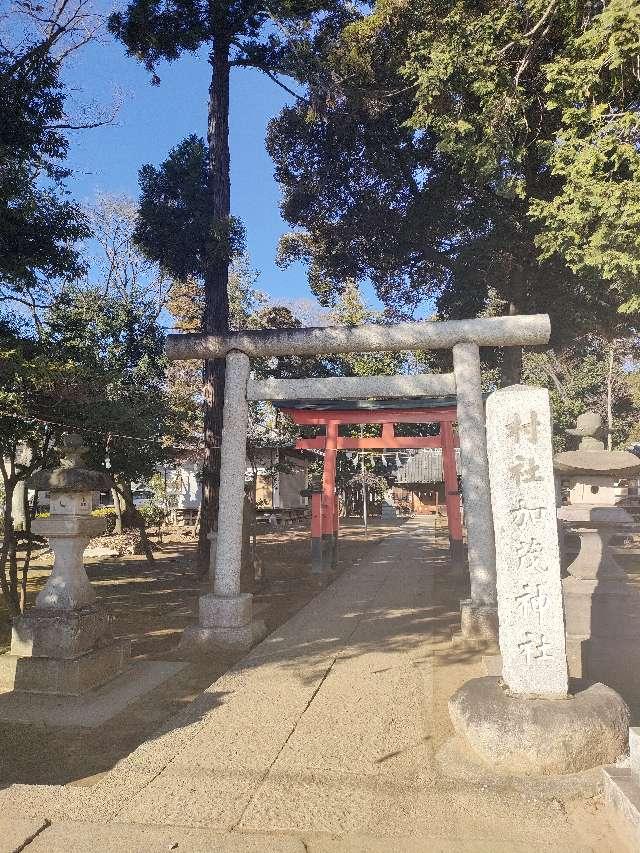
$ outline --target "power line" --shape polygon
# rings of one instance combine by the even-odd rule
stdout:
[[[24,422],[35,421],[40,423],[58,426],[62,428],[79,432],[90,433],[111,437],[113,436],[139,442],[145,444],[161,444],[160,439],[148,438],[142,438],[138,436],[133,436],[112,430],[101,430],[62,422],[31,415],[25,416],[14,413],[1,413],[0,417],[8,417],[20,420]],[[195,451],[201,448],[195,447],[170,445],[171,449],[189,451]]]

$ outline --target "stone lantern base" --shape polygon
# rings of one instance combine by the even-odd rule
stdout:
[[[22,692],[74,696],[81,695],[108,682],[125,671],[130,660],[130,640],[112,639],[110,628],[110,617],[96,604],[73,610],[35,608],[13,621],[11,652],[0,656],[0,689]]]
[[[640,702],[640,593],[629,583],[625,572],[615,559],[610,543],[614,536],[635,531],[634,519],[621,507],[586,505],[562,506],[558,511],[558,517],[568,530],[580,536],[580,551],[567,570],[570,575],[562,581],[566,626],[567,656],[570,676],[605,683],[620,693],[627,702],[634,705]]]

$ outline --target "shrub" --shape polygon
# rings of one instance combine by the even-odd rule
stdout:
[[[159,530],[166,518],[166,514],[163,507],[154,502],[146,502],[138,506],[138,510],[144,519],[146,527],[155,527]]]
[[[92,510],[91,515],[94,517],[103,518],[108,521],[108,525],[106,527],[105,533],[108,534],[112,533],[115,527],[117,516],[114,508],[106,506],[107,507],[102,507]]]

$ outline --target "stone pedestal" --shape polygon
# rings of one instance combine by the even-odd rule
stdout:
[[[622,832],[630,841],[633,849],[640,849],[640,728],[630,728],[629,733],[630,758],[628,767],[607,767],[603,769],[605,797],[608,805],[616,811],[620,821]]]
[[[579,504],[560,507],[557,518],[563,523],[565,532],[577,533],[580,538],[580,550],[576,558],[568,567],[569,576],[562,581],[566,622],[567,654],[570,676],[593,681],[602,681],[617,690],[630,703],[640,703],[640,593],[627,582],[626,574],[616,561],[609,544],[613,536],[634,528],[632,517],[621,507]]]
[[[609,546],[613,535],[634,532],[633,518],[616,503],[624,493],[626,479],[640,473],[640,459],[627,451],[606,451],[603,440],[606,433],[599,413],[587,412],[579,416],[575,429],[567,430],[567,434],[580,438],[579,449],[561,452],[554,458],[555,469],[565,489],[569,488],[569,504],[558,509],[558,518],[565,534],[577,534],[580,539],[580,551],[568,568],[569,577],[562,581],[567,631],[567,650],[571,676],[602,681],[619,691],[626,700],[634,704],[640,703],[640,593],[628,584],[624,570],[618,565]]]
[[[616,761],[626,751],[630,711],[619,695],[605,685],[597,684],[568,698],[532,699],[511,694],[500,678],[489,676],[470,680],[449,699],[449,712],[455,730],[488,767],[504,772],[527,776],[573,773]]]
[[[0,656],[0,688],[17,692],[66,696],[80,696],[95,688],[105,684],[124,672],[129,665],[130,653],[130,640],[116,640],[93,648],[84,653],[68,657],[16,655],[12,653]]]
[[[183,648],[191,647],[195,651],[215,650],[220,648],[232,651],[241,651],[249,649],[266,636],[267,631],[263,620],[253,620],[252,594],[240,594],[236,596],[219,596],[215,594],[200,596],[198,625],[189,627],[185,631],[182,643]]]
[[[130,640],[113,640],[110,617],[95,601],[95,595],[82,565],[81,556],[88,538],[76,540],[73,548],[59,548],[61,537],[51,535],[50,542],[56,558],[51,576],[36,600],[36,606],[13,621],[11,653],[0,656],[0,689],[20,692],[78,696],[108,682],[125,671],[130,660]],[[87,518],[88,526],[95,527],[97,522],[102,530],[103,520]],[[43,527],[43,521],[34,522],[34,527]],[[72,607],[59,606],[70,602]]]

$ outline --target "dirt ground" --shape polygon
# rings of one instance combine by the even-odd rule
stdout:
[[[0,787],[13,783],[48,784],[90,784],[149,737],[164,722],[232,666],[238,656],[222,654],[214,659],[192,663],[176,676],[160,685],[99,729],[99,736],[92,729],[41,727],[0,723]],[[152,565],[139,556],[86,560],[87,571],[101,601],[115,617],[115,634],[132,639],[132,657],[142,660],[173,660],[183,627],[193,623],[199,595],[206,590],[206,580],[198,578],[195,540],[177,532],[164,536],[162,545],[154,543],[156,562]],[[280,533],[259,529],[256,552],[265,574],[254,594],[254,612],[264,621],[271,632],[309,602],[323,585],[309,573],[310,549],[308,521]],[[379,521],[370,525],[366,539],[362,525],[357,520],[345,522],[341,530],[338,572],[369,552],[388,534],[390,524]],[[51,568],[51,554],[34,558],[28,593],[29,607],[45,582]],[[10,623],[5,609],[0,611],[0,651],[9,651]]]

